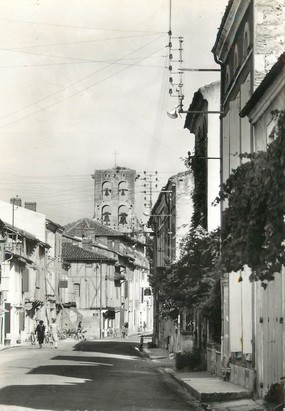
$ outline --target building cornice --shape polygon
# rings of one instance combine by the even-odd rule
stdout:
[[[240,76],[245,66],[251,57],[253,52],[251,48],[245,58],[242,63],[237,70],[237,71],[234,76],[229,89],[226,93],[222,101],[223,106],[225,106],[234,88],[237,83]]]
[[[285,86],[285,77],[283,72],[283,76],[281,73],[279,76],[280,77],[276,79],[276,82],[271,85],[266,91],[262,97],[256,104],[249,113],[248,116],[250,123],[255,124],[258,120],[268,108],[279,94],[280,94],[282,89],[284,90]]]
[[[240,26],[242,20],[252,0],[234,0],[230,5],[229,9],[225,13],[225,18],[219,31],[217,37],[215,44],[212,51],[220,62],[226,63],[225,62],[228,54],[235,40],[237,31]]]

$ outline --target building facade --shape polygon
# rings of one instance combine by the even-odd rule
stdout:
[[[94,260],[96,252],[97,256],[89,268],[87,259],[83,265],[79,274],[79,261],[73,260],[68,272],[69,293],[77,295],[76,304],[77,309],[82,316],[83,323],[90,317],[92,310],[98,321],[93,323],[93,333],[102,337],[108,337],[110,332],[114,332],[118,335],[126,323],[129,334],[134,334],[141,330],[152,330],[153,306],[151,289],[149,285],[149,264],[145,250],[145,243],[122,232],[114,230],[93,220],[85,218],[67,225],[64,233],[66,240],[76,246],[78,252],[82,253],[85,247]],[[71,246],[64,244],[64,249]],[[69,263],[65,256],[64,260]],[[81,298],[77,297],[80,292]],[[83,273],[88,271],[88,275]]]
[[[179,259],[181,242],[189,230],[191,223],[191,219],[193,212],[192,191],[194,182],[192,172],[189,170],[171,177],[161,191],[155,204],[152,209],[149,225],[153,231],[153,275],[154,277],[173,262]],[[177,321],[161,317],[161,303],[159,297],[159,293],[154,294],[154,343],[167,349],[171,352],[176,352],[182,349],[189,335],[186,331],[186,324],[180,324],[180,317],[179,320],[179,333]]]
[[[285,309],[285,271],[283,266],[282,271],[275,274],[274,281],[270,281],[265,289],[262,287],[260,281],[253,285],[254,321],[254,333],[256,341],[254,355],[254,360],[256,372],[256,389],[259,396],[262,397],[268,392],[272,384],[280,383],[285,373],[285,356],[284,352],[285,342],[285,329],[283,321]],[[240,114],[242,117],[247,116],[253,128],[253,145],[254,151],[266,151],[267,147],[273,140],[272,132],[277,122],[277,117],[271,114],[276,111],[280,112],[285,111],[285,54],[283,53],[275,64],[255,91]]]
[[[96,170],[92,177],[94,180],[94,217],[95,221],[108,226],[113,229],[125,232],[130,232],[136,228],[136,221],[134,213],[135,195],[135,183],[136,171],[126,168],[117,166],[111,169],[100,170]]]
[[[246,160],[241,158],[239,154],[252,152],[255,148],[253,128],[246,116],[241,117],[240,113],[284,49],[284,31],[283,0],[275,0],[268,2],[261,0],[231,0],[228,4],[219,29],[213,51],[215,61],[221,66],[221,111],[223,112],[221,120],[221,133],[222,183],[226,181],[232,172]],[[250,270],[245,266],[241,272],[225,273],[222,283],[222,347],[221,356],[224,363],[231,362],[231,381],[255,390],[255,357],[256,347],[255,330],[256,324],[254,295],[255,284],[250,281]],[[228,206],[225,200],[222,204],[222,211]],[[239,281],[241,274],[243,281]],[[270,128],[269,122],[266,127]]]

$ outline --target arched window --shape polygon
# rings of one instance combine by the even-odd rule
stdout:
[[[124,205],[123,205],[119,207],[118,212],[118,224],[120,224],[124,225],[128,224],[128,208]]]
[[[118,190],[120,198],[121,197],[126,197],[128,194],[128,185],[126,181],[121,181],[118,186]]]
[[[227,89],[229,85],[231,80],[230,69],[229,65],[227,65],[226,72],[225,85],[225,89]]]
[[[106,225],[110,225],[111,221],[110,222],[111,211],[111,207],[107,205],[103,207],[102,208],[102,216],[101,214],[102,223]]]
[[[102,192],[103,198],[106,197],[107,197],[107,198],[111,196],[111,183],[109,181],[105,181],[102,185]]]
[[[250,40],[249,25],[247,21],[244,28],[243,41],[243,56],[244,58],[247,54],[250,44]]]
[[[74,293],[75,297],[80,297],[80,283],[74,283],[73,286]]]
[[[235,45],[234,52],[234,73],[235,73],[239,65],[239,60],[238,47],[239,46]]]

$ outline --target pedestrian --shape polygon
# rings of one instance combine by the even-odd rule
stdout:
[[[58,328],[56,323],[56,319],[54,318],[53,317],[52,322],[50,325],[50,332],[52,341],[52,345],[56,348],[58,348]]]
[[[36,332],[39,344],[39,348],[42,348],[42,345],[44,341],[45,335],[45,326],[43,320],[40,320],[39,323],[36,328],[35,331]]]
[[[78,324],[78,325],[77,329],[80,334],[82,331],[82,327],[81,320]]]

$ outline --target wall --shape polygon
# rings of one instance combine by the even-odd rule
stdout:
[[[29,233],[37,237],[40,241],[45,242],[45,215],[20,207],[14,206],[14,213],[13,210],[13,205],[6,202],[0,201],[0,218],[5,222]],[[13,222],[13,213],[14,215],[14,225]]]
[[[254,294],[256,311],[255,318],[255,342],[256,389],[259,396],[262,397],[266,394],[272,384],[279,383],[281,378],[285,373],[285,357],[284,353],[285,337],[284,315],[285,311],[285,270],[284,267],[280,273],[276,273],[273,281],[269,282],[265,290],[258,281],[254,286]],[[262,97],[258,99],[248,115],[254,130],[254,151],[265,150],[267,146],[272,140],[270,134],[276,122],[272,117],[272,110],[280,110],[284,109],[285,76],[284,64],[283,69],[274,78],[273,82],[267,86]]]
[[[175,236],[175,244],[176,251],[175,256],[178,261],[180,254],[180,250],[179,246],[182,240],[188,233],[190,228],[193,211],[192,191],[194,186],[193,175],[191,171],[188,171],[179,175],[172,178],[172,180],[175,185],[176,197],[176,229],[172,236]]]
[[[255,90],[275,62],[276,62],[278,57],[284,52],[284,39],[285,35],[284,30],[284,0],[255,0],[255,37],[254,60],[255,71],[254,86]]]
[[[129,231],[133,228],[135,223],[134,220],[133,210],[135,199],[135,181],[136,171],[125,168],[117,167],[116,168],[103,170],[96,170],[94,175],[92,176],[94,180],[94,217],[96,221],[106,224],[102,220],[102,208],[105,206],[110,206],[111,213],[110,218],[110,228],[117,229],[121,231]],[[127,224],[119,224],[120,219],[118,210],[120,206],[125,206],[127,210]],[[127,191],[125,191],[123,196],[119,190],[121,181],[122,182],[126,182]],[[105,195],[106,191],[103,190],[103,185],[110,188],[111,192],[109,190],[108,195]]]
[[[208,213],[208,231],[211,231],[220,226],[220,212],[219,207],[214,207],[212,204],[216,197],[218,196],[220,183],[220,167],[221,163],[220,156],[220,114],[207,114],[208,130],[208,145],[207,149],[208,157],[215,157],[215,159],[207,159],[208,169],[208,203],[207,207]],[[220,111],[220,82],[215,82],[200,88],[201,92],[204,98],[208,103],[208,111]]]

